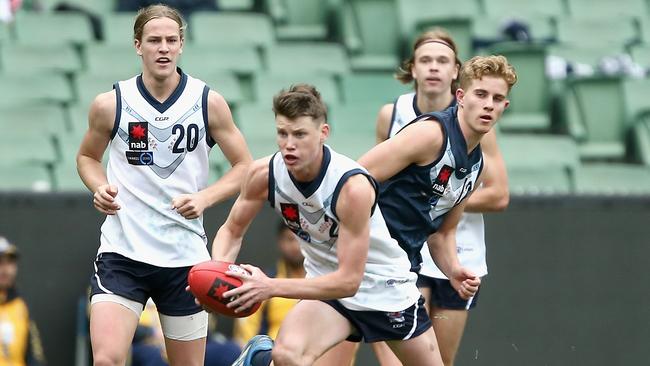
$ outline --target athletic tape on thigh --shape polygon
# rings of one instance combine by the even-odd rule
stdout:
[[[165,337],[173,340],[188,341],[199,339],[207,336],[208,315],[206,311],[201,311],[195,314],[184,316],[172,316],[160,314],[160,320]]]
[[[101,302],[110,302],[119,304],[133,311],[136,315],[139,318],[143,310],[144,305],[136,301],[130,300],[118,295],[112,294],[94,294],[91,299],[91,305]]]

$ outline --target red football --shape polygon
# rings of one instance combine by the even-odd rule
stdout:
[[[215,312],[232,317],[245,317],[251,315],[259,309],[260,303],[256,304],[252,307],[243,312],[235,313],[234,310],[225,306],[232,300],[221,297],[223,293],[235,288],[241,286],[242,282],[237,278],[226,275],[225,271],[238,271],[244,273],[248,273],[245,269],[233,263],[212,260],[197,264],[192,267],[188,275],[188,281],[191,292],[199,301],[204,306]]]

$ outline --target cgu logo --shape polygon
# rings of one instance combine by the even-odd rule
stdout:
[[[169,117],[155,117],[155,121],[165,121],[169,120]]]

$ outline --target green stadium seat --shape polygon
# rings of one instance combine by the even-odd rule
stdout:
[[[69,73],[77,72],[82,69],[81,59],[72,45],[42,45],[38,46],[32,45],[25,46],[25,45],[14,44],[1,48],[4,73],[15,75],[33,75],[46,72]]]
[[[328,23],[331,10],[327,1],[317,0],[265,0],[266,6],[274,22],[278,40],[325,40],[328,35]]]
[[[300,74],[311,73],[334,74],[343,74],[349,72],[350,66],[344,50],[339,44],[331,43],[291,43],[289,44],[280,44],[267,50],[267,59],[269,71],[275,74]]]
[[[250,11],[254,10],[256,3],[255,5],[256,0],[215,0],[219,10],[228,11]]]
[[[626,154],[625,136],[628,131],[628,127],[626,123],[626,104],[623,89],[623,84],[619,78],[599,77],[573,79],[569,84],[569,90],[565,99],[567,114],[568,131],[578,140],[581,158],[587,160],[620,160],[625,158]]]
[[[359,103],[374,103],[378,108],[383,104],[394,102],[399,95],[413,91],[412,86],[403,84],[394,78],[392,73],[354,73],[352,74],[346,74],[342,76],[341,80],[344,102],[348,104]]]
[[[508,181],[510,193],[516,195],[547,195],[570,194],[573,190],[572,183],[569,172],[566,168],[560,166],[548,167],[526,167],[519,166],[515,167],[508,167]]]
[[[639,115],[636,120],[636,123],[633,127],[633,132],[632,134],[635,153],[637,160],[648,168],[650,167],[650,111],[647,111]]]
[[[631,48],[630,53],[634,62],[638,64],[647,69],[650,69],[650,34],[649,32],[647,43],[643,45],[636,46]]]
[[[0,113],[3,117],[0,121],[0,129],[5,133],[11,133],[16,130],[26,130],[32,133],[36,133],[48,135],[52,137],[62,134],[69,130],[66,115],[63,107],[55,104],[37,103],[32,105],[0,107]]]
[[[509,22],[516,20],[525,23],[529,29],[530,35],[534,41],[547,41],[556,39],[557,35],[553,18],[547,15],[522,15],[515,17],[501,16],[497,15],[483,16],[478,16],[473,19],[473,33],[472,35],[475,40],[490,41],[499,40],[503,38],[503,27]]]
[[[196,77],[202,80],[213,90],[222,95],[229,104],[238,104],[247,100],[243,93],[241,86],[237,78],[234,74],[226,72],[204,72],[206,73],[197,74]]]
[[[50,12],[42,13],[18,12],[15,23],[16,39],[18,43],[25,45],[59,45],[71,43],[79,45],[87,44],[93,42],[93,35],[91,25],[89,19],[84,15],[80,13],[64,12]]]
[[[638,41],[639,36],[635,22],[629,18],[622,18],[608,17],[601,19],[583,19],[561,18],[557,19],[557,39],[561,44],[584,47],[622,47]]]
[[[273,140],[274,142],[272,147],[276,147],[275,140],[276,135],[275,120],[275,116],[272,109],[272,105],[270,102],[265,105],[255,104],[243,104],[237,107],[234,113],[235,120],[247,140],[250,139]]]
[[[402,39],[396,13],[397,9],[394,0],[351,0],[344,3],[341,13],[340,31],[343,37],[343,41],[351,56],[352,69],[370,71],[392,71],[398,66]]]
[[[412,52],[412,46],[418,35],[425,30],[435,27],[441,27],[448,31],[454,40],[458,48],[458,52],[460,60],[466,60],[472,56],[472,44],[473,24],[472,19],[478,14],[482,14],[481,7],[479,1],[473,0],[468,0],[463,2],[463,6],[458,6],[455,3],[443,0],[397,0],[399,22],[403,39],[407,42],[405,51],[409,54]]]
[[[576,169],[574,176],[576,188],[576,193],[587,195],[646,195],[650,194],[650,170],[647,166],[626,164],[599,164],[583,164]]]
[[[57,163],[62,164],[71,163],[76,165],[76,157],[82,140],[87,128],[85,129],[80,129],[64,134],[59,135],[56,139],[57,158]],[[105,158],[107,159],[108,155],[108,151],[106,151]]]
[[[51,190],[52,186],[50,173],[45,165],[6,162],[2,161],[0,164],[0,169],[3,173],[0,182],[0,191],[27,191],[46,192]]]
[[[250,75],[262,69],[262,63],[258,52],[252,45],[241,45],[221,46],[217,47],[211,46],[202,46],[186,43],[180,60],[179,65],[191,75],[207,72],[213,73],[216,71],[230,71],[245,75]]]
[[[3,46],[11,42],[12,42],[12,34],[11,36],[9,25],[3,22],[0,22],[0,46]]]
[[[127,47],[133,47],[134,43],[134,36],[133,29],[136,13],[124,12],[110,12],[106,13],[102,13],[102,21],[104,38],[103,43],[109,45],[113,45]]]
[[[332,130],[330,137],[326,140],[326,144],[332,147],[335,151],[352,159],[357,160],[372,148],[375,144],[375,138],[374,134],[368,135],[346,135]]]
[[[375,140],[375,135],[376,120],[379,110],[383,104],[380,100],[375,102],[359,103],[340,105],[332,105],[329,109],[329,120],[331,127],[331,132],[332,136],[341,137],[349,137],[351,138],[358,137],[363,141],[367,137],[373,140],[373,145]]]
[[[599,19],[627,17],[637,17],[648,13],[648,8],[645,0],[628,0],[620,1],[598,0],[567,0],[567,6],[571,18],[582,19]]]
[[[549,45],[547,51],[548,55],[559,57],[573,65],[581,65],[589,67],[594,71],[599,62],[602,58],[615,55],[619,55],[625,52],[623,45],[592,46],[560,45]]]
[[[104,75],[113,76],[117,74],[123,75],[120,79],[127,79],[142,72],[142,62],[140,56],[138,56],[134,47],[125,45],[115,45],[93,44],[84,48],[84,57],[86,65],[86,71],[95,75]]]
[[[639,23],[640,33],[642,43],[647,46],[650,45],[650,13],[647,13],[646,16],[642,16],[637,19]],[[649,6],[650,9],[650,3],[648,6]]]
[[[87,117],[87,111],[91,103],[98,94],[107,92],[113,90],[113,84],[121,80],[132,77],[136,74],[130,75],[124,72],[117,72],[113,75],[107,74],[80,73],[75,75],[74,82],[73,84],[76,97],[76,104],[82,107],[86,112]]]
[[[645,78],[641,79],[628,79],[624,80],[623,85],[625,100],[627,126],[632,126],[638,118],[640,114],[645,114],[650,111],[650,98],[647,97],[650,95],[650,78]]]
[[[489,17],[510,18],[515,18],[524,17],[524,18],[540,16],[547,17],[558,17],[566,15],[566,8],[563,0],[550,0],[542,2],[524,1],[500,0],[483,0],[485,12]]]
[[[275,117],[270,102],[267,106],[254,104],[240,105],[235,112],[236,120],[245,138],[251,153],[254,159],[258,159],[275,153],[278,149],[276,134]]]
[[[81,130],[59,136],[57,140],[57,147],[59,158],[53,168],[54,186],[57,191],[88,191],[79,176],[76,167],[76,158],[85,130]],[[109,148],[108,146],[102,159],[102,165],[106,168],[108,162]]]
[[[272,24],[270,19],[266,14],[245,13],[205,12],[197,11],[191,17],[189,27],[189,34],[192,42],[197,45],[216,46],[254,46],[267,48],[275,43],[275,36]]]
[[[256,96],[255,98],[257,105],[267,106],[271,107],[273,97],[282,89],[288,89],[292,84],[307,83],[315,86],[320,93],[322,98],[328,105],[341,103],[341,96],[336,82],[332,76],[312,73],[301,75],[284,73],[279,75],[268,73],[257,73],[253,80],[253,88]]]
[[[99,15],[113,12],[116,8],[114,0],[64,0],[66,1],[58,0],[38,0],[38,4],[43,11],[53,11],[55,8],[63,3],[81,8],[89,11]],[[30,1],[33,3],[35,1]]]
[[[87,189],[80,177],[77,170],[75,160],[68,160],[54,166],[53,173],[54,189],[59,192],[85,192]]]
[[[89,125],[88,121],[88,117],[90,106],[92,100],[90,100],[86,103],[80,102],[68,108],[68,114],[71,127],[71,132],[77,134],[81,134],[87,130]]]
[[[524,131],[551,132],[550,107],[550,85],[545,73],[546,51],[544,46],[524,43],[502,43],[490,48],[491,53],[504,55],[514,67],[520,77],[510,92],[508,97],[511,103],[498,123],[502,131]]]
[[[58,155],[55,146],[55,140],[53,136],[46,134],[34,133],[33,129],[5,129],[0,137],[0,164],[14,163],[27,164],[41,164],[46,166],[55,163],[58,159]]]
[[[0,107],[5,106],[15,106],[32,105],[42,103],[67,104],[73,101],[73,94],[68,81],[65,76],[57,73],[45,73],[37,75],[0,75]]]
[[[502,152],[504,160],[508,169],[541,169],[559,167],[569,171],[573,170],[580,164],[578,148],[575,142],[569,136],[555,135],[529,134],[511,134],[501,133],[499,136],[499,146]]]

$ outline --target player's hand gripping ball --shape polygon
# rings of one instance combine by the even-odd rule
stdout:
[[[234,298],[224,298],[222,294],[243,284],[240,279],[226,275],[226,271],[238,272],[246,274],[250,274],[247,270],[235,264],[227,262],[212,260],[200,263],[192,267],[188,275],[188,281],[191,292],[203,306],[214,312],[233,317],[246,317],[256,312],[262,303],[257,303],[252,307],[243,312],[235,313],[233,309],[227,307],[227,304]]]

